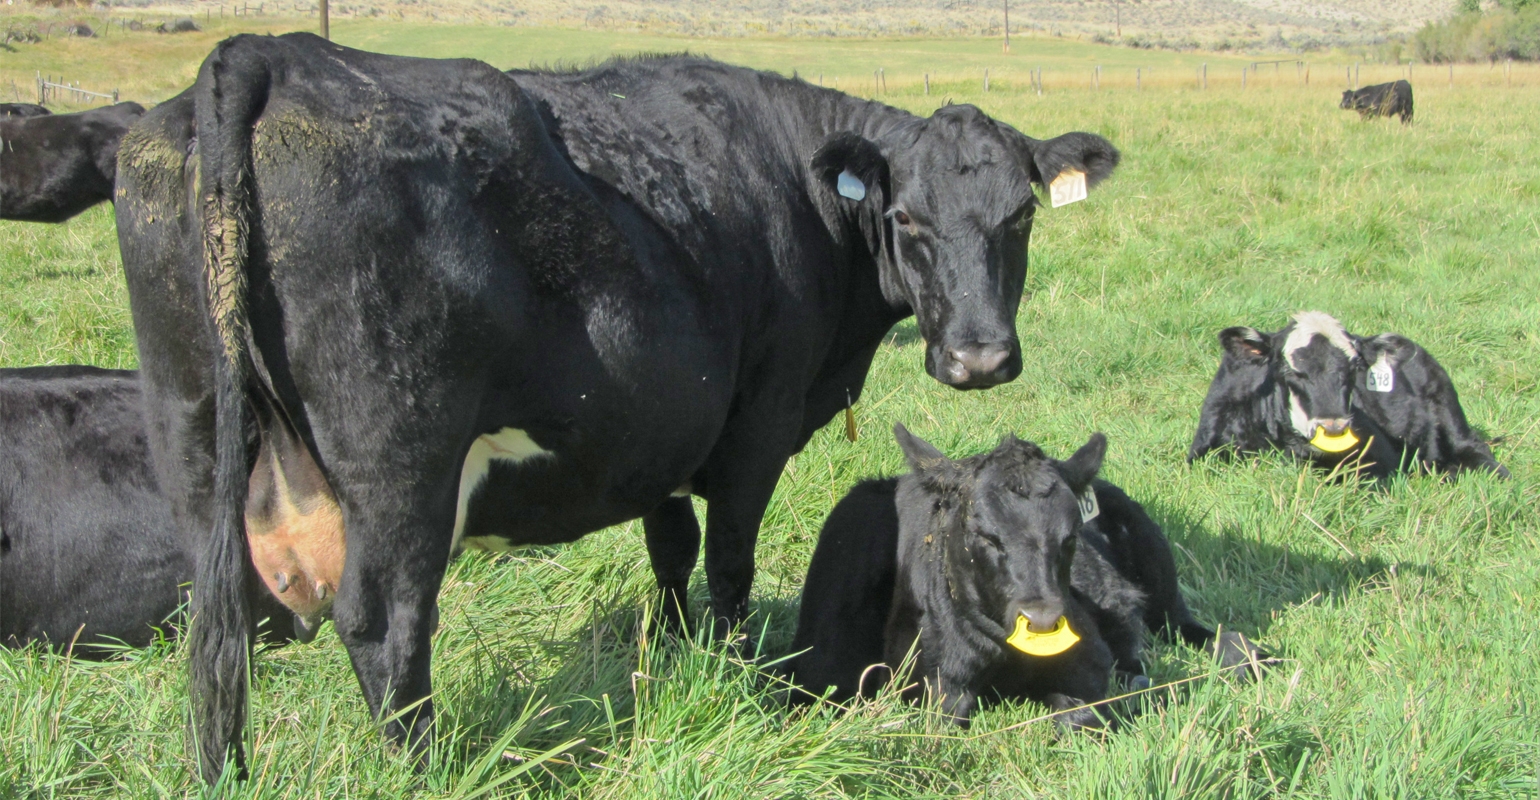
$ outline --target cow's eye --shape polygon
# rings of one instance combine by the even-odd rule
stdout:
[[[896,210],[894,213],[893,218],[897,224],[907,227],[911,225],[912,221],[908,214],[901,210]]]

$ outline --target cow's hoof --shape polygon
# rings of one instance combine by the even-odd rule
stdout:
[[[1223,673],[1239,678],[1251,678],[1260,679],[1264,671],[1279,662],[1240,633],[1232,631],[1224,631],[1217,636],[1212,646],[1212,655],[1217,658]]]

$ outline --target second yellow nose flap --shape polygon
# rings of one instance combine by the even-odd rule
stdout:
[[[1019,614],[1016,621],[1015,629],[1007,639],[1007,643],[1019,650],[1032,656],[1050,656],[1059,654],[1067,650],[1079,641],[1080,637],[1070,629],[1067,617],[1061,616],[1054,630],[1047,633],[1035,633],[1029,630],[1029,619],[1023,614]]]
[[[1343,452],[1358,444],[1359,440],[1353,433],[1351,429],[1345,429],[1341,434],[1334,436],[1327,434],[1323,427],[1317,426],[1315,435],[1310,441],[1311,445],[1327,452]]]

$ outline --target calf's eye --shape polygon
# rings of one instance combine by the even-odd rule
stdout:
[[[911,224],[912,220],[904,211],[899,210],[894,213],[893,218],[899,225],[907,227]]]

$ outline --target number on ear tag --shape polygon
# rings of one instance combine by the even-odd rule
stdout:
[[[1088,486],[1081,495],[1077,496],[1077,503],[1083,523],[1087,523],[1100,515],[1099,505],[1094,491],[1094,487]]]
[[[1370,367],[1367,377],[1367,386],[1370,391],[1386,393],[1393,391],[1394,381],[1394,369],[1388,364],[1382,358]]]
[[[866,193],[866,186],[847,168],[837,176],[837,192],[842,196],[852,200],[859,201],[864,200]]]
[[[1050,185],[1050,192],[1051,206],[1055,208],[1086,199],[1087,195],[1086,177],[1084,172],[1071,168],[1062,171],[1054,178]]]

